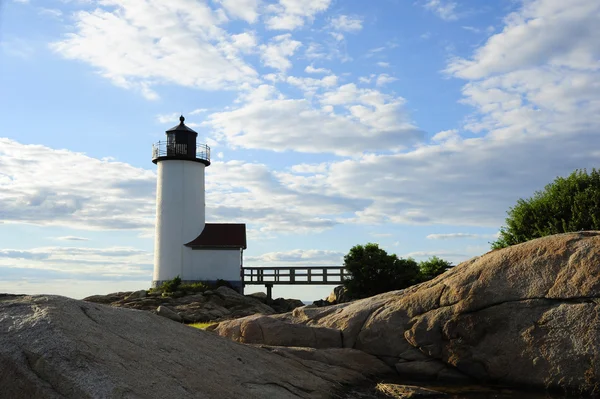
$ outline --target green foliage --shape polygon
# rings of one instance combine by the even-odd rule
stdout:
[[[519,199],[516,205],[507,211],[506,225],[501,228],[498,240],[492,243],[492,249],[499,249],[541,237],[555,234],[585,230],[600,230],[600,172],[593,168],[589,175],[585,169],[575,171],[566,178],[559,177],[553,182],[547,185],[543,191],[538,191],[528,200]]]
[[[351,248],[349,252],[344,258],[344,265],[347,271],[351,274],[351,278],[345,281],[344,284],[351,298],[363,298],[389,291],[401,289],[419,282],[420,273],[418,264],[412,259],[403,259],[399,258],[394,254],[390,255],[384,250],[374,243],[369,243],[365,245],[357,245]]]
[[[195,282],[197,283],[186,284],[182,284],[179,288],[178,290],[190,293],[197,293],[204,292],[210,289],[211,289],[210,285],[204,282]]]
[[[433,256],[427,260],[419,263],[420,274],[421,276],[421,281],[426,281],[431,279],[443,273],[453,266],[451,262],[442,259],[437,257],[438,256]]]
[[[230,288],[233,288],[228,281],[220,279],[213,283],[203,282],[199,282],[184,284],[179,276],[178,276],[173,279],[165,282],[158,287],[148,290],[151,292],[159,292],[163,294],[163,296],[172,296],[174,292],[195,293],[200,293],[217,288],[221,286],[226,286]]]
[[[170,293],[178,291],[179,287],[180,286],[182,281],[179,275],[173,279],[165,282],[159,287],[162,292],[165,293]]]

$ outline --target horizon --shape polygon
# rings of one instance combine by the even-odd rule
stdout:
[[[600,2],[587,0],[506,0],[483,5],[477,0],[380,1],[365,7],[361,0],[220,0],[131,2],[124,0],[7,0],[0,9],[0,88],[0,117],[4,122],[0,151],[0,293],[59,294],[75,298],[149,288],[152,280],[156,169],[151,160],[151,148],[183,115],[202,143],[211,146],[212,164],[206,168],[206,221],[210,223],[246,223],[249,238],[243,266],[342,266],[343,257],[354,245],[375,242],[389,253],[419,261],[436,256],[456,264],[489,252],[510,207],[577,169],[598,167],[600,124]],[[334,286],[305,287],[275,286],[273,296],[311,301],[327,297]]]

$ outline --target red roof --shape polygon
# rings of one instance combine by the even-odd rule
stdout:
[[[223,248],[241,248],[246,249],[246,224],[230,224],[206,223],[203,231],[199,236],[185,245],[194,249]]]

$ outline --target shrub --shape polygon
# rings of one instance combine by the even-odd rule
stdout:
[[[516,205],[507,211],[506,225],[501,228],[498,240],[492,243],[492,248],[497,249],[524,242],[533,239],[554,234],[586,230],[600,230],[600,172],[593,168],[589,175],[585,169],[575,171],[566,178],[559,177],[545,187],[543,191],[538,191],[528,200],[519,199]]]
[[[418,264],[412,259],[400,259],[394,254],[390,255],[384,250],[379,248],[378,244],[370,243],[363,245],[357,245],[351,248],[349,252],[344,258],[344,266],[351,276],[344,283],[351,298],[363,298],[389,291],[405,288],[418,282],[420,274]]]
[[[166,293],[170,293],[174,292],[178,290],[182,280],[179,276],[178,276],[173,279],[165,282],[159,287],[161,292]]]
[[[210,289],[211,288],[208,283],[202,282],[195,282],[197,283],[184,284],[180,285],[178,290],[181,291],[196,293],[204,292]]]
[[[208,290],[215,289],[221,286],[225,286],[233,288],[229,282],[224,280],[218,280],[214,283],[203,282],[187,283],[182,283],[182,279],[178,276],[173,279],[165,282],[158,287],[150,289],[150,292],[159,292],[164,295],[169,296],[178,291],[190,293],[200,293],[204,292]]]
[[[437,257],[438,256],[433,256],[427,260],[419,263],[420,274],[421,276],[421,281],[426,281],[431,279],[443,273],[449,269],[453,266],[451,262],[442,259]]]

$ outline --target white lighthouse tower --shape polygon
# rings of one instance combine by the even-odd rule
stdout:
[[[242,286],[240,275],[243,251],[246,247],[246,237],[245,224],[205,224],[205,168],[210,165],[210,148],[205,144],[196,144],[198,133],[188,127],[184,123],[185,118],[181,115],[180,124],[166,131],[166,141],[160,141],[153,146],[153,163],[157,164],[157,195],[156,200],[157,210],[155,240],[153,286],[157,286],[178,276],[185,282],[189,282],[225,280],[235,287],[241,290]]]

